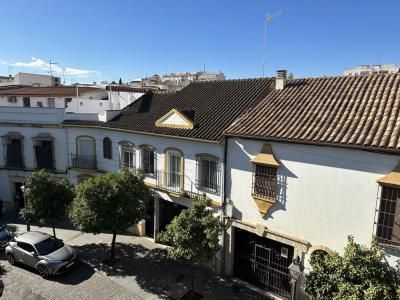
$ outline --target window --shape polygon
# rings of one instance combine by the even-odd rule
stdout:
[[[23,136],[16,132],[11,132],[9,133],[3,137],[3,144],[5,148],[4,155],[5,153],[5,163],[6,167],[15,168],[22,168],[24,167],[23,160]]]
[[[63,247],[64,245],[63,241],[53,237],[50,237],[46,239],[39,242],[35,244],[35,246],[38,251],[39,255],[47,255],[54,252],[59,249]]]
[[[12,103],[16,103],[17,102],[17,98],[14,96],[9,96],[8,98],[8,102]]]
[[[46,105],[50,108],[55,108],[55,98],[48,98],[47,101],[47,102],[48,105]]]
[[[155,173],[155,157],[154,148],[150,146],[144,145],[146,146],[141,146],[141,168],[145,174],[149,176],[153,176]]]
[[[23,106],[26,107],[30,107],[30,97],[23,97]]]
[[[166,153],[166,160],[167,158],[166,165],[167,169],[166,174],[167,187],[170,189],[174,190],[179,191],[184,188],[183,187],[183,176],[182,172],[183,162],[183,157],[182,153],[176,150],[168,150]]]
[[[97,164],[95,152],[95,139],[91,137],[87,136],[79,136],[76,140],[76,154],[71,154],[72,158],[72,167],[74,168],[93,169],[97,169]]]
[[[121,167],[126,167],[129,169],[135,169],[136,167],[136,159],[135,150],[132,143],[128,142],[122,142],[121,144],[120,142],[121,162]]]
[[[53,140],[51,136],[50,137],[46,138],[39,136],[35,138],[34,139],[34,148],[36,167],[39,169],[46,169],[50,170],[54,169],[53,143]]]
[[[210,155],[204,154],[197,155],[196,163],[197,161],[197,179],[196,177],[197,186],[199,189],[208,191],[213,192],[218,192],[220,185],[220,170],[217,158]]]
[[[65,98],[64,101],[64,107],[67,108],[69,103],[72,102],[72,98]]]
[[[42,108],[43,106],[42,102],[40,101],[37,102],[37,107],[38,107]]]
[[[264,198],[275,199],[276,195],[276,168],[266,165],[258,164],[254,164],[253,181],[253,196]]]
[[[112,159],[112,142],[110,138],[106,137],[103,140],[103,157],[107,159]]]
[[[36,254],[36,252],[33,246],[29,244],[21,242],[17,242],[17,246],[22,249],[30,253],[31,252],[35,252]]]
[[[380,201],[378,221],[377,228],[377,237],[379,242],[383,244],[396,246],[400,246],[400,188],[395,188],[386,186],[382,186],[381,197]]]

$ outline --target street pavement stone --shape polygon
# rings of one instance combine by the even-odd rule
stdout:
[[[9,266],[4,254],[0,254],[0,263],[6,266],[6,273],[2,278],[5,287],[2,299],[32,299],[36,300],[47,299],[88,299],[92,300],[111,299],[179,299],[187,292],[190,285],[190,278],[187,265],[171,261],[166,258],[166,247],[155,243],[150,239],[129,235],[117,235],[117,262],[112,265],[105,263],[110,251],[111,234],[103,233],[97,235],[87,234],[71,229],[62,229],[56,228],[56,235],[66,243],[76,247],[80,257],[80,262],[66,273],[44,280],[32,269],[22,266]],[[217,299],[248,300],[267,299],[267,297],[245,287],[233,285],[231,281],[216,276],[209,268],[197,267],[195,277],[195,289],[203,294],[205,299]],[[31,230],[46,232],[52,235],[52,228],[32,226]],[[26,231],[25,225],[17,222],[15,226],[17,234]]]

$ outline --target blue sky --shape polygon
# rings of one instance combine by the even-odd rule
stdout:
[[[400,10],[400,1],[337,0],[333,1],[299,0],[283,1],[271,0],[190,0],[116,1],[63,1],[27,1],[5,1],[1,5],[0,29],[0,74],[8,74],[8,65],[12,65],[12,72],[31,71],[46,73],[46,62],[51,59],[59,64],[53,67],[60,72],[65,69],[67,83],[74,81],[87,82],[103,80],[118,80],[121,76],[124,81],[148,75],[177,71],[202,70],[205,63],[207,71],[223,71],[228,78],[258,77],[262,76],[264,20],[267,13],[283,12],[268,25],[267,38],[266,75],[274,75],[275,70],[284,68],[293,73],[295,77],[342,74],[344,67],[360,64],[393,63],[400,64],[400,39],[398,17]],[[33,64],[36,68],[27,67]]]

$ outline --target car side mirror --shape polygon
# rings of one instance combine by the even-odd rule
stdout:
[[[31,252],[30,252],[32,256],[37,256],[37,253],[33,251]]]

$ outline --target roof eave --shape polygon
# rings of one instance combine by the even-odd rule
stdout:
[[[337,143],[327,143],[308,141],[303,141],[287,139],[278,138],[270,137],[256,136],[246,135],[231,133],[224,133],[223,136],[227,138],[237,137],[245,139],[249,139],[266,141],[275,142],[289,143],[293,144],[308,145],[324,147],[331,147],[348,149],[364,151],[377,153],[384,154],[396,155],[400,155],[400,150],[393,149],[389,148],[376,147],[372,147],[360,145],[341,144]]]

